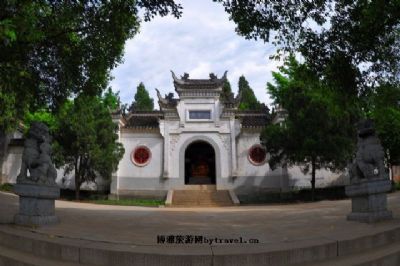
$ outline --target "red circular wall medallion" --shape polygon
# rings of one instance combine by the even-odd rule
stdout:
[[[249,150],[248,154],[248,158],[251,163],[255,165],[259,165],[264,164],[264,163],[266,160],[266,152],[265,148],[261,145],[259,144],[255,144],[257,145],[253,145]]]
[[[135,148],[131,155],[131,159],[134,164],[138,166],[143,166],[147,165],[150,161],[151,157],[151,153],[148,147],[142,145]]]

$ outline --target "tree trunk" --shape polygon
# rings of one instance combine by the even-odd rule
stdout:
[[[390,181],[391,179],[392,190],[393,192],[396,191],[396,186],[394,178],[393,169],[393,165],[390,163],[388,163],[389,175]]]
[[[78,200],[80,199],[80,188],[81,184],[80,179],[80,173],[78,164],[78,160],[76,158],[75,163],[75,199]]]
[[[78,202],[80,199],[80,182],[76,180],[78,179],[75,177],[75,198]]]
[[[388,165],[389,171],[389,176],[390,180],[394,183],[393,167],[393,165],[389,163]]]
[[[5,157],[8,144],[7,134],[6,134],[5,130],[4,130],[0,128],[0,185],[3,181],[3,164],[6,157]]]
[[[311,161],[312,166],[312,170],[311,185],[311,200],[314,201],[315,201],[315,179],[316,169],[316,165],[315,158],[312,158],[312,163]]]

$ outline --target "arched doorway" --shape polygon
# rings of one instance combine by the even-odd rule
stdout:
[[[213,147],[208,143],[204,141],[195,141],[188,146],[185,151],[185,170],[184,168],[185,176],[185,184],[193,185],[198,184],[215,184],[216,182],[215,152]]]

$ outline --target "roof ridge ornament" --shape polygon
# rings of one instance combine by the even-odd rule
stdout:
[[[159,101],[159,103],[164,104],[162,105],[167,105],[169,101],[167,99],[163,98],[160,92],[156,87],[155,90],[156,90]]]
[[[189,74],[185,72],[183,76],[181,76],[181,79],[184,80],[188,80],[189,78]]]
[[[227,80],[227,72],[228,72],[226,69],[221,79],[222,80]]]
[[[155,89],[157,93],[158,101],[161,110],[165,108],[172,108],[176,106],[177,104],[177,99],[174,98],[174,94],[173,93],[165,94],[165,97],[162,96],[160,92],[156,87]]]
[[[178,78],[172,70],[170,70],[174,81],[174,83],[181,84],[181,85],[185,84],[185,81],[188,81],[189,74],[185,73],[184,72],[184,76],[180,79]]]
[[[216,75],[214,73],[210,73],[209,76],[211,80],[217,80],[218,79]]]
[[[174,70],[170,70],[174,81],[178,83],[179,84],[183,84],[186,82],[184,81],[189,82],[194,79],[189,79],[189,74],[185,72],[181,78],[178,78],[174,72],[172,71]],[[227,73],[228,71],[226,70],[221,78],[219,79],[217,75],[215,75],[212,71],[209,75],[210,79],[208,80],[215,81],[222,81],[227,80]],[[196,80],[195,78],[194,80]]]

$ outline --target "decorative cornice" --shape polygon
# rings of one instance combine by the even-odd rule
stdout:
[[[193,89],[189,91],[185,90],[181,90],[179,93],[180,98],[191,97],[201,97],[210,98],[217,97],[220,95],[220,91],[213,91],[207,90],[203,88],[204,89]]]
[[[138,132],[155,133],[160,133],[160,131],[158,127],[131,127],[127,128],[121,128],[121,132],[124,133],[134,133]]]

